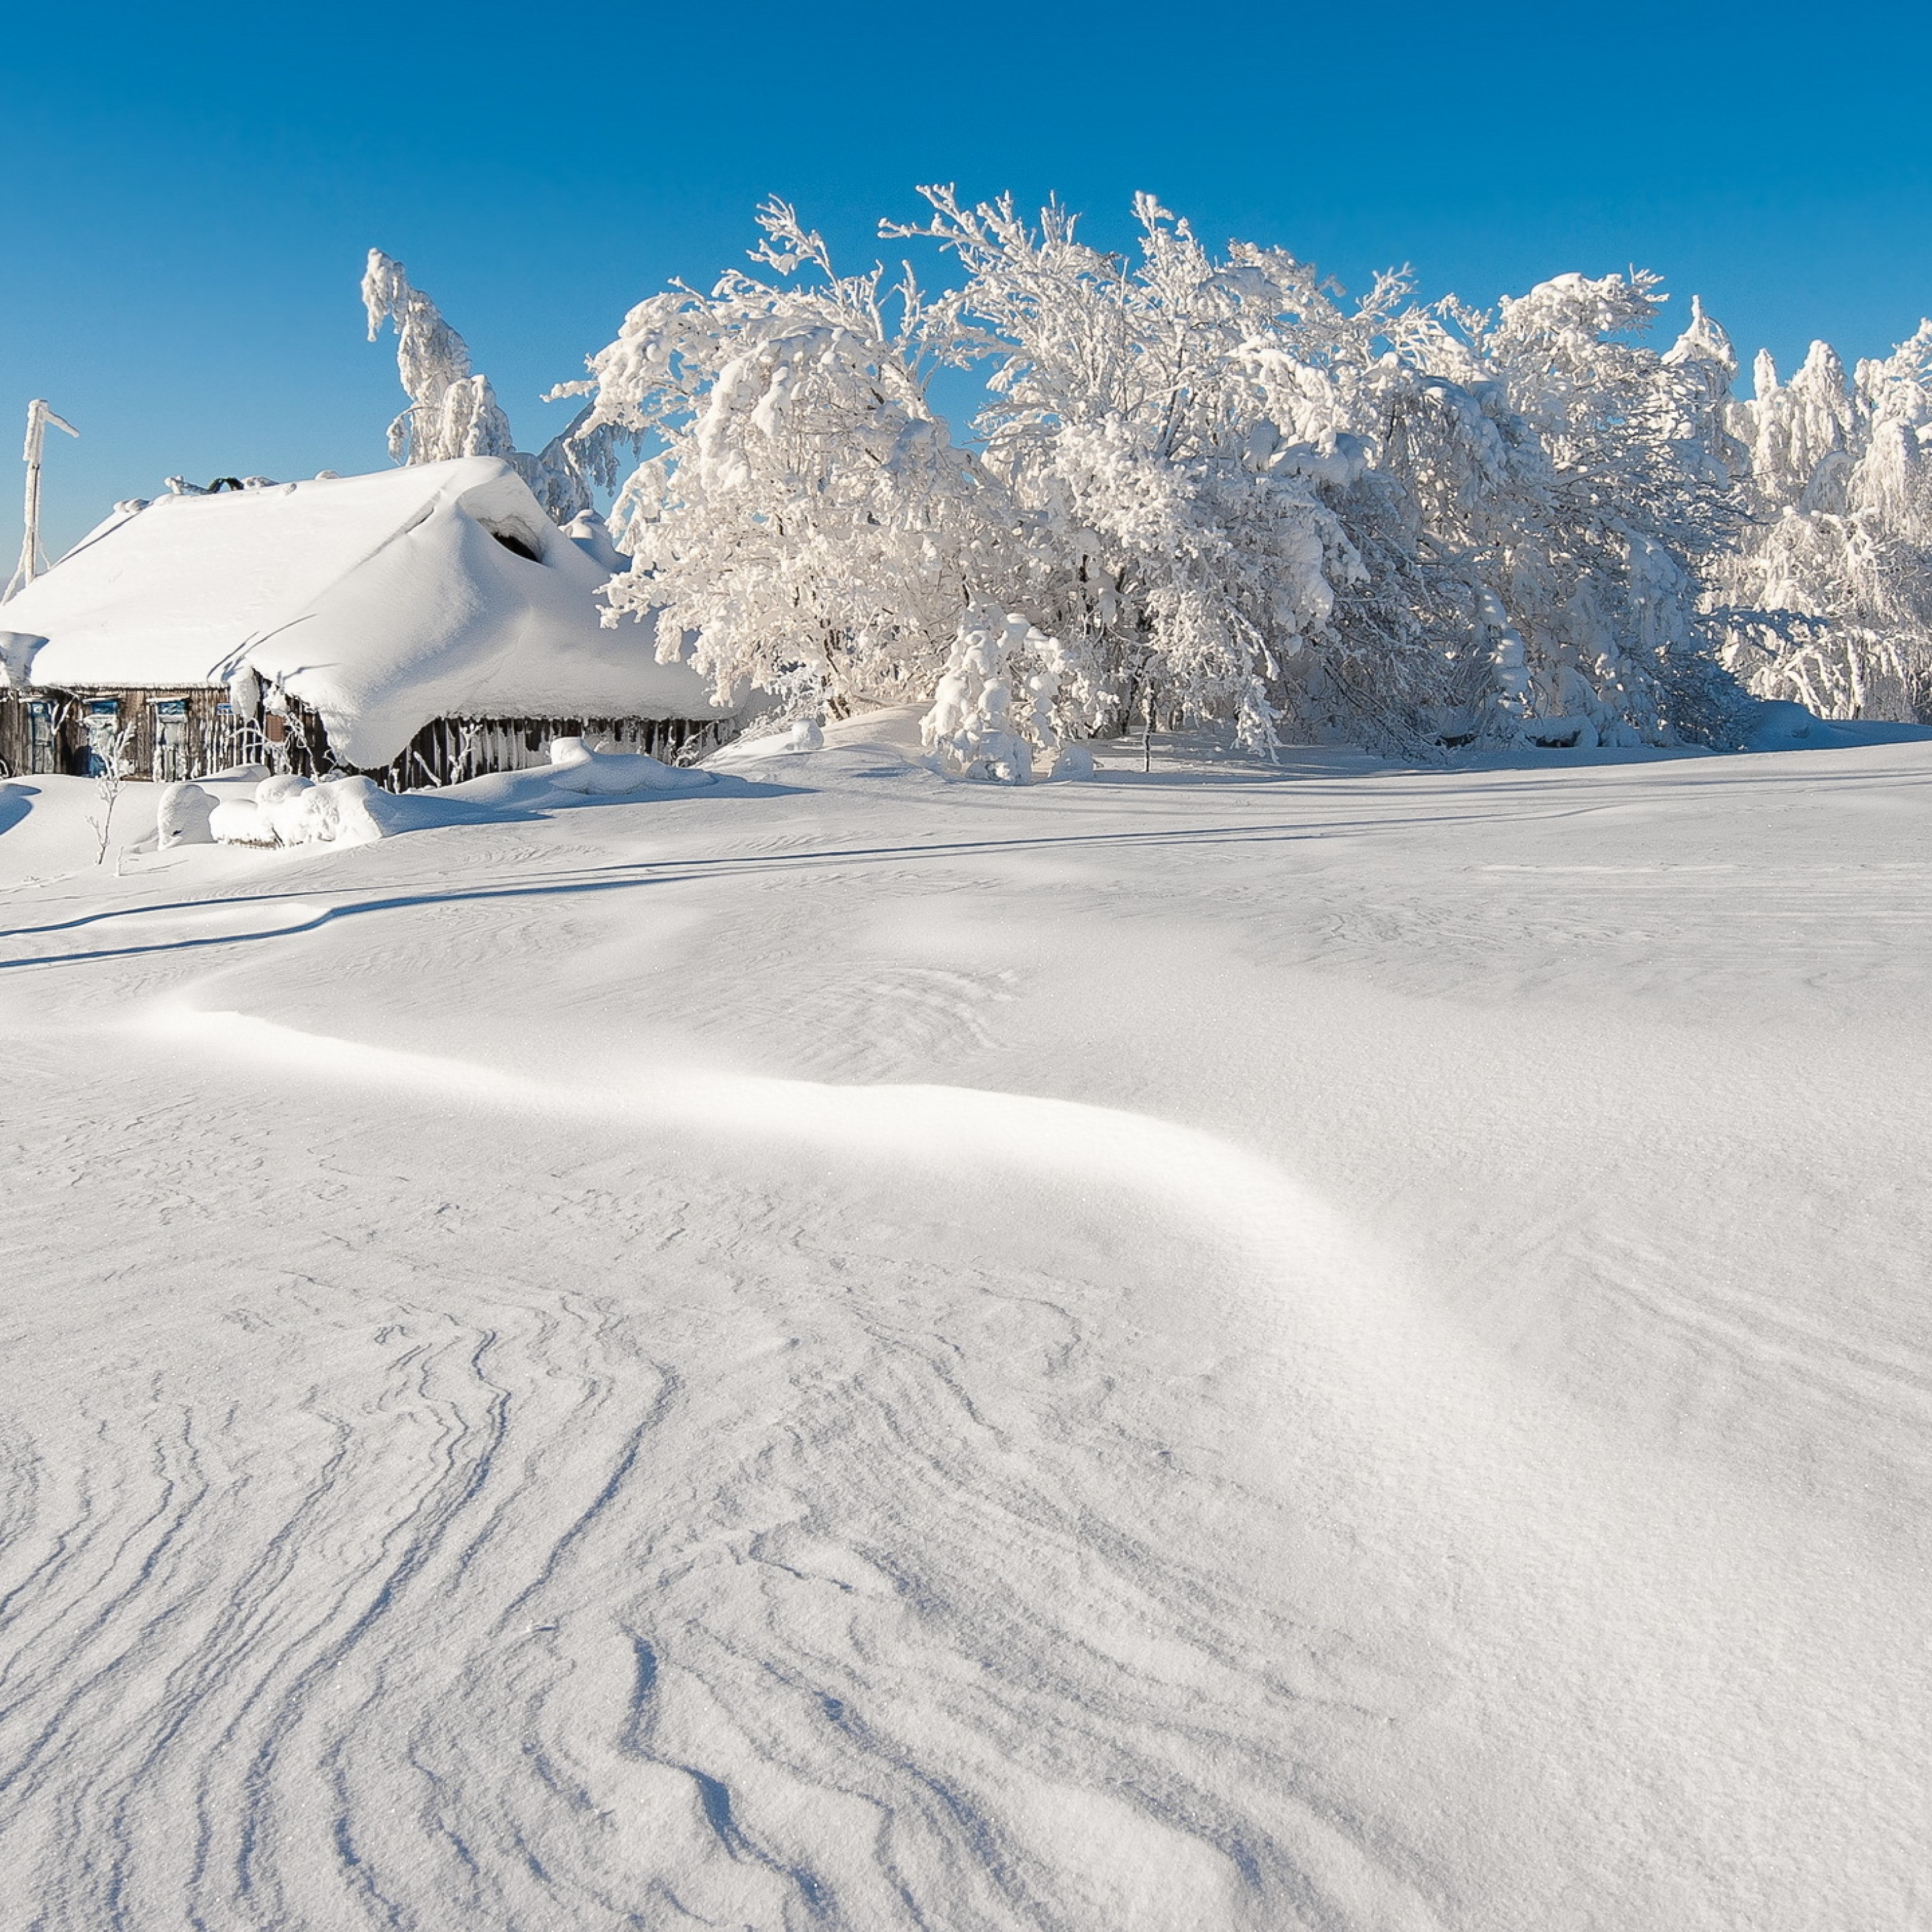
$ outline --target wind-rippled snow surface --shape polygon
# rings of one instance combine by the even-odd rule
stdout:
[[[933,782],[889,753],[842,746],[738,764],[710,791],[285,856],[196,850],[32,884],[5,902],[0,1578],[0,1922],[49,1932],[136,1928],[1861,1928],[1928,1922],[1924,1526],[1932,1388],[1924,1277],[1932,941],[1932,746],[1469,775],[1408,775],[1334,759],[1271,777],[1192,766],[1016,793]],[[82,796],[37,780],[36,836]]]

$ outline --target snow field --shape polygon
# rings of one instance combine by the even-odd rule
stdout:
[[[1312,1926],[1904,1925],[1924,1909],[1926,1000],[1932,892],[1925,747],[1423,775],[1324,755],[1278,776],[1197,764],[1027,790],[943,783],[871,727],[833,730],[824,750],[726,754],[704,790],[447,825],[351,851],[184,850],[16,892],[0,970],[12,1177],[0,1579],[0,1840],[37,1925]]]

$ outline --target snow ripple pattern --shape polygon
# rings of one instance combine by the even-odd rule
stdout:
[[[130,1357],[76,1380],[62,1438],[10,1442],[0,1600],[0,1826],[40,1932],[110,1927],[1139,1926],[1437,1923],[1297,1762],[1324,1729],[1363,1717],[1342,1640],[1256,1610],[1237,1572],[1162,1546],[1178,1488],[1237,1519],[1238,1487],[1190,1480],[1161,1442],[1108,1438],[1107,1390],[1073,1298],[1049,1276],[907,1264],[880,1295],[824,1250],[798,1268],[784,1305],[735,1300],[730,1244],[644,1305],[616,1280],[354,1301],[310,1275],[284,1277],[271,1304],[230,1310],[235,1346],[149,1371]],[[630,1100],[301,1033],[242,1016],[172,1010],[157,1027],[268,1070],[457,1106],[764,1135],[810,1146],[941,1157],[977,1145],[1005,1167],[1150,1191],[1250,1250],[1340,1252],[1319,1208],[1264,1165],[1207,1136],[1093,1107],[950,1088],[832,1089],[784,1081],[696,1076]],[[795,1246],[796,1202],[773,1198],[769,1214]]]

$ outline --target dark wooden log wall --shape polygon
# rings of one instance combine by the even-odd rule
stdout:
[[[100,750],[131,727],[124,753],[134,778],[164,782],[202,776],[242,764],[260,763],[318,778],[357,770],[334,757],[318,715],[300,704],[257,722],[236,716],[223,686],[169,690],[104,689],[0,691],[0,777],[46,772],[89,776]],[[673,762],[692,760],[729,740],[734,728],[728,722],[556,717],[436,720],[423,728],[394,760],[364,773],[391,791],[442,786],[478,776],[546,764],[552,739],[572,735]],[[35,732],[34,706],[42,707],[43,729]]]
[[[436,720],[424,728],[391,765],[367,773],[386,789],[397,791],[442,786],[494,772],[522,770],[548,764],[550,741],[560,736],[576,736],[614,748],[646,754],[666,763],[692,760],[726,742],[732,733],[718,723],[680,719],[558,718]]]
[[[100,754],[128,734],[122,753],[134,778],[167,780],[200,776],[263,758],[262,736],[256,723],[233,713],[222,686],[167,688],[0,691],[0,776],[28,776],[38,772],[89,776],[98,769]]]

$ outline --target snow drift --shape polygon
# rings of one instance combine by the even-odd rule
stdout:
[[[553,740],[549,766],[490,776],[450,787],[400,794],[391,794],[360,774],[318,781],[293,773],[263,775],[258,768],[164,788],[157,802],[157,844],[160,849],[203,843],[272,847],[364,844],[394,834],[486,817],[477,806],[508,806],[530,809],[587,796],[618,797],[646,792],[676,793],[703,788],[713,782],[705,772],[667,765],[647,755],[599,748],[573,735]]]

